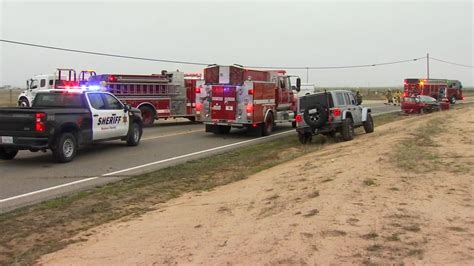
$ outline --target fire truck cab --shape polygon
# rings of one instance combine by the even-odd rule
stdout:
[[[78,83],[76,79],[76,72],[74,69],[58,68],[54,74],[46,74],[36,75],[26,81],[26,89],[18,97],[18,106],[23,107],[30,107],[37,93],[41,91],[47,91],[53,89],[62,89],[74,87],[78,86]]]
[[[265,71],[246,69],[238,65],[228,66],[211,65],[204,70],[204,81],[198,84],[196,88],[196,118],[205,124],[207,132],[212,132],[216,134],[228,134],[232,127],[253,129],[258,135],[269,135],[273,130],[275,123],[291,122],[295,125],[296,100],[294,91],[299,91],[301,81],[297,77],[296,86],[292,86],[290,79],[285,70]]]

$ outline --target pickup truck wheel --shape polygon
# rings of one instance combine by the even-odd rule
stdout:
[[[298,138],[301,144],[306,144],[310,142],[311,142],[312,138],[312,135],[309,133],[298,133]]]
[[[18,151],[19,150],[13,149],[9,149],[4,147],[0,147],[0,159],[3,160],[11,160],[17,155]]]
[[[141,126],[137,123],[133,123],[130,133],[128,134],[127,141],[127,145],[130,146],[136,146],[139,144],[142,134],[142,130]]]
[[[29,107],[29,103],[28,99],[24,98],[21,98],[18,103],[19,105],[19,107]]]
[[[155,112],[151,107],[147,106],[142,106],[138,109],[140,109],[142,116],[143,125],[145,126],[149,126],[153,125],[155,118]]]
[[[262,131],[262,135],[265,136],[267,136],[271,134],[273,130],[274,121],[272,113],[268,113],[268,114],[263,125]]]
[[[457,103],[456,102],[456,97],[454,96],[453,95],[450,99],[450,103],[453,104]]]
[[[374,124],[373,119],[370,113],[368,113],[367,115],[367,119],[364,123],[363,121],[363,126],[366,133],[370,133],[374,132]]]
[[[349,141],[353,139],[354,137],[354,127],[352,118],[348,117],[343,122],[343,124],[341,130],[342,139],[345,141]]]
[[[69,162],[73,160],[76,154],[77,148],[76,139],[73,134],[69,133],[63,133],[58,139],[56,147],[52,150],[53,152],[53,156],[57,162],[64,163],[65,163]]]

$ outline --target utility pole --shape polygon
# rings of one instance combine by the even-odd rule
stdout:
[[[429,67],[429,54],[428,52],[426,57],[427,59],[427,78],[428,80],[430,76],[428,75],[430,74]]]
[[[307,71],[306,76],[306,82],[308,85],[309,81],[309,69],[307,66],[306,71],[307,69],[306,73]]]

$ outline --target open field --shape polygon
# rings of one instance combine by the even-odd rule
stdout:
[[[470,106],[464,109],[412,117],[378,127],[373,135],[360,134],[354,141],[321,146],[315,145],[306,146],[312,151],[301,157],[260,172],[245,179],[212,190],[187,193],[178,198],[156,205],[146,214],[97,227],[78,235],[70,241],[80,241],[60,251],[42,257],[38,263],[59,265],[108,264],[290,264],[337,264],[365,264],[374,265],[413,264],[470,265],[474,259],[473,250],[474,201],[471,188],[474,159],[474,106]],[[273,155],[275,159],[302,154],[300,148],[296,146]],[[233,175],[228,172],[221,172],[221,176]]]
[[[22,90],[18,89],[0,89],[0,107],[7,107],[16,106],[17,104],[17,99]]]

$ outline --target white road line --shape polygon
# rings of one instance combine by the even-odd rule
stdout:
[[[0,199],[0,203],[4,203],[9,201],[30,196],[44,192],[50,191],[53,190],[60,188],[69,186],[97,179],[100,177],[98,176],[94,177],[92,177],[75,181],[56,186],[43,189],[27,193],[11,197],[10,198]]]
[[[143,141],[157,139],[167,137],[173,136],[177,136],[182,135],[189,134],[197,132],[205,132],[201,129],[197,130],[193,130],[185,132],[172,134],[168,134],[159,136],[143,138],[141,140]]]
[[[292,132],[296,132],[293,130],[290,130],[286,131],[270,135],[271,136],[262,137],[244,141],[239,142],[225,145],[195,152],[183,155],[170,158],[153,162],[133,167],[113,172],[105,174],[101,175],[105,177],[108,176],[112,176],[117,174],[134,170],[154,165],[163,163],[180,159],[196,155],[205,153],[222,149],[247,143],[256,141],[273,137]]]
[[[292,132],[296,132],[293,130],[289,130],[287,131],[274,134],[269,136],[257,138],[225,145],[204,150],[187,154],[166,159],[145,164],[121,170],[99,176],[88,178],[60,185],[39,190],[19,195],[4,199],[0,199],[0,204],[10,201],[30,196],[41,193],[46,192],[65,187],[77,184],[94,180],[103,177],[112,176],[121,173],[142,168],[163,163],[180,159],[196,155],[218,150],[247,143],[274,137]]]

